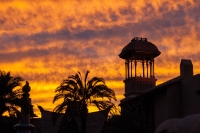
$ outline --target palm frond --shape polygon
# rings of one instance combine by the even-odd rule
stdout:
[[[76,82],[75,82],[72,80],[65,80],[56,88],[55,92],[59,92],[68,91],[72,91],[76,86]]]
[[[87,82],[86,84],[87,80],[87,78],[89,73],[88,69],[85,75],[85,78],[84,83],[85,87],[84,85],[85,89],[86,89]]]
[[[95,105],[99,110],[103,110],[107,108],[113,106],[111,107],[115,106],[112,102],[108,101],[101,101],[93,100],[91,103]]]
[[[79,73],[81,72],[78,73],[74,75],[69,76],[68,79],[70,80],[74,80],[76,82],[77,88],[83,88],[83,84],[81,75]]]
[[[87,92],[85,93],[90,93],[95,86],[99,84],[105,84],[104,79],[102,78],[95,77],[93,78],[92,79],[88,81],[87,86]]]
[[[60,99],[60,98],[64,98],[65,96],[65,94],[61,93],[59,93],[55,95],[53,99],[53,103]]]
[[[21,86],[21,81],[23,81],[23,79],[22,78],[18,76],[19,77],[13,77],[10,72],[7,72],[0,70],[0,99],[2,108],[5,108],[0,110],[6,111],[6,110],[9,111],[10,114],[12,110],[14,110],[15,105],[19,105],[19,102],[18,102],[22,95]],[[7,104],[12,106],[6,107],[8,106],[2,106],[3,104],[5,105]],[[3,112],[1,111],[1,116]],[[20,88],[17,88],[18,87]]]
[[[10,117],[17,118],[19,119],[21,115],[21,112],[14,106],[10,106],[9,109],[9,113]]]
[[[112,99],[116,101],[116,99],[115,94],[113,90],[108,88],[107,86],[103,85],[98,85],[93,88],[91,93],[91,97],[96,98],[106,98],[110,100],[111,102]]]

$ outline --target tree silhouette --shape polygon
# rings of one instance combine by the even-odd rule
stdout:
[[[88,70],[85,75],[84,79],[82,79],[81,74],[80,72],[74,75],[69,76],[68,79],[63,80],[63,82],[55,89],[56,95],[54,96],[53,103],[58,100],[62,98],[63,102],[55,107],[53,111],[57,114],[63,112],[65,112],[70,102],[80,102],[80,104],[79,108],[82,119],[82,124],[84,124],[86,119],[87,111],[88,106],[95,105],[99,110],[103,110],[109,107],[115,107],[111,100],[116,100],[115,94],[113,90],[107,87],[103,78],[95,77],[94,76],[91,80],[87,80],[89,72]],[[82,125],[81,132],[84,133],[86,129],[85,130],[85,125]],[[53,117],[54,124],[57,118],[55,114]]]
[[[21,81],[23,81],[24,80],[20,77],[15,77],[11,76],[10,72],[7,72],[0,70],[0,122],[1,124],[2,114],[7,111],[8,111],[9,115],[15,117],[17,113],[18,115],[19,113],[19,112],[16,107],[17,104],[19,104],[19,99],[20,99],[22,94],[21,89],[17,88],[21,86]]]

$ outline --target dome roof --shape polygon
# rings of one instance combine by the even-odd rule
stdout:
[[[119,55],[120,58],[127,59],[142,59],[140,58],[151,59],[157,57],[161,53],[158,49],[153,43],[149,42],[148,42],[146,38],[136,37],[135,38],[131,40],[131,42],[124,47]]]
[[[183,118],[175,118],[167,120],[160,124],[157,128],[155,132],[156,133],[160,133],[166,131],[168,131],[170,133],[174,132],[175,133],[199,133],[200,131],[200,126],[199,128],[200,120],[200,114],[191,114],[193,115],[189,115]]]

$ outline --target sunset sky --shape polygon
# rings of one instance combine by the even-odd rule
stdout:
[[[123,81],[125,76],[124,61],[118,56],[124,46],[128,44],[134,37],[142,37],[146,38],[151,42],[155,44],[161,52],[161,55],[155,59],[155,74],[157,79],[157,85],[179,75],[180,59],[192,59],[194,70],[194,74],[200,73],[200,4],[199,0],[184,0],[180,1],[174,0],[107,0],[84,0],[80,1],[70,0],[66,1],[52,0],[46,0],[42,1],[38,0],[18,0],[14,1],[10,0],[0,0],[0,69],[6,71],[11,71],[12,76],[20,76],[25,80],[29,81],[31,88],[31,94],[32,102],[36,111],[36,104],[43,106],[46,109],[51,111],[58,103],[52,104],[52,100],[55,94],[55,90],[62,80],[79,71],[84,75],[87,70],[90,70],[89,79],[95,76],[101,77],[105,79],[107,85],[115,91],[118,100],[115,105],[118,105],[120,100],[124,98],[124,85]]]

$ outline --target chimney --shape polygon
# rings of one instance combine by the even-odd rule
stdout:
[[[185,59],[181,59],[180,68],[180,76],[184,77],[188,77],[193,76],[193,65],[191,61],[192,60]]]

